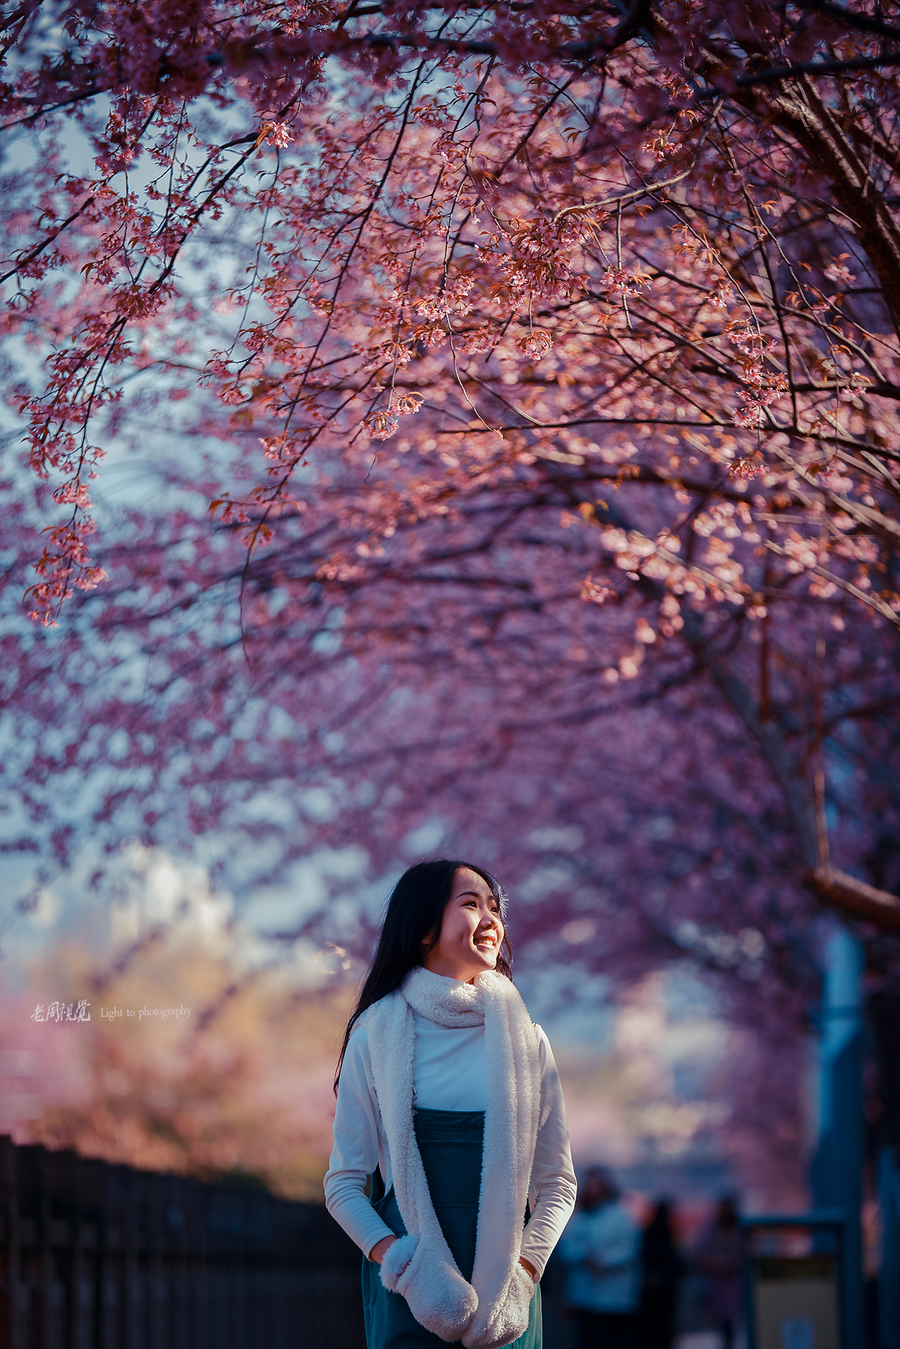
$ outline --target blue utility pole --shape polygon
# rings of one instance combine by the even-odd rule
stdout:
[[[879,1078],[878,1088],[882,1109],[878,1122],[880,1145],[878,1160],[878,1183],[881,1214],[881,1263],[878,1305],[879,1309],[880,1349],[900,1349],[900,990],[891,984],[876,991],[867,1000],[867,1022]]]
[[[863,957],[861,943],[844,928],[836,926],[826,942],[822,1008],[822,1030],[820,1046],[820,1133],[812,1174],[815,1208],[845,1210],[848,1218],[843,1243],[843,1349],[865,1349],[865,1324],[861,1224],[863,1153],[862,1074],[864,1039],[862,979]]]

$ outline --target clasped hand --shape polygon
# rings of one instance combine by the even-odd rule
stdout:
[[[372,1248],[369,1259],[380,1264],[389,1248],[398,1238],[393,1234],[382,1239]],[[536,1271],[530,1262],[523,1257],[519,1257],[519,1262],[536,1284],[538,1280]]]

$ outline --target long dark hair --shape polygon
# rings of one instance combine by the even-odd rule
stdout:
[[[462,868],[470,869],[486,882],[499,905],[504,927],[506,919],[506,898],[497,878],[487,871],[462,860],[441,859],[417,862],[401,876],[390,896],[377,949],[344,1034],[334,1082],[336,1093],[342,1064],[351,1032],[358,1019],[370,1006],[400,987],[409,971],[423,964],[423,945],[426,952],[439,938],[444,912],[451,896],[455,872]],[[495,968],[498,972],[511,979],[512,950],[505,935]]]

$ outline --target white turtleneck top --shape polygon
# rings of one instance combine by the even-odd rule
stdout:
[[[334,1120],[334,1145],[325,1182],[326,1207],[367,1256],[380,1240],[393,1234],[373,1208],[365,1193],[369,1176],[378,1168],[388,1191],[392,1184],[390,1160],[375,1090],[364,1014],[353,1029],[342,1066]],[[542,1029],[537,1027],[540,1047],[541,1109],[532,1174],[531,1216],[524,1232],[521,1252],[540,1275],[573,1210],[576,1190],[561,1087],[550,1045]],[[460,1028],[442,1027],[414,1012],[416,1038],[414,1073],[415,1104],[423,1109],[455,1111],[485,1111],[487,1106],[483,1025]]]

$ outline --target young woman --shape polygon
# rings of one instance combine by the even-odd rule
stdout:
[[[547,1037],[532,1021],[511,980],[502,890],[493,875],[461,861],[420,862],[405,873],[392,893],[375,958],[346,1031],[338,1071],[333,1153],[325,1180],[326,1207],[364,1252],[363,1284],[367,1349],[414,1349],[449,1342],[476,1349],[512,1344],[517,1349],[540,1349],[542,1338],[538,1279],[574,1207],[575,1186],[560,1083]]]

